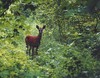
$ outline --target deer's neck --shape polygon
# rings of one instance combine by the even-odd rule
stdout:
[[[40,41],[42,37],[42,33],[40,34],[39,32],[38,36],[39,40]]]

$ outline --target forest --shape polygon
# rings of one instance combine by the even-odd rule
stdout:
[[[100,78],[100,0],[0,0],[0,78]]]

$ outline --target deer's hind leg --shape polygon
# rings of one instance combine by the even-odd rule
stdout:
[[[28,51],[29,47],[26,43],[26,53],[28,56],[29,53],[29,49]]]
[[[30,45],[29,50],[29,56],[31,56],[31,49],[32,49]]]

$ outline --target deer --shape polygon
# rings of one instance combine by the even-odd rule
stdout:
[[[34,56],[34,55],[38,55],[38,49],[40,45],[41,40],[43,31],[44,30],[46,26],[44,24],[42,28],[40,28],[37,24],[36,27],[38,29],[39,33],[37,36],[34,36],[30,35],[26,36],[25,40],[27,51],[26,49],[26,54],[30,56],[32,55],[32,60]]]

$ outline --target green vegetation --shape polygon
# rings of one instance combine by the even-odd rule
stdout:
[[[87,1],[87,0],[82,1],[78,0],[1,0],[0,3],[0,55],[0,78],[100,78],[100,10],[100,4],[99,6],[100,1],[98,0],[91,0]],[[37,25],[41,26],[46,25],[46,29],[44,30],[43,35],[41,42],[41,44],[38,51],[39,55],[35,56],[33,60],[29,59],[31,58],[26,53],[26,48],[25,39],[26,35],[37,35],[38,31],[35,26]],[[94,1],[94,4],[90,3]]]

